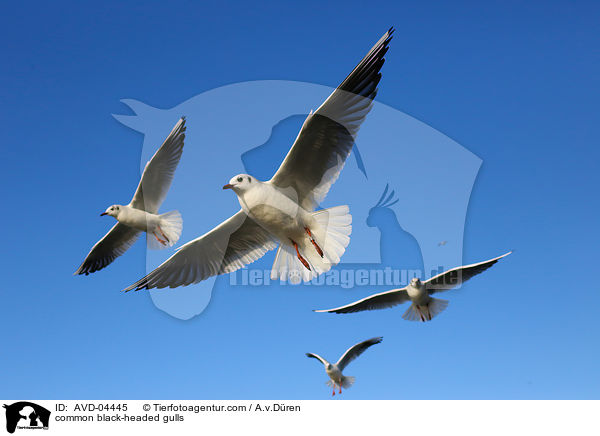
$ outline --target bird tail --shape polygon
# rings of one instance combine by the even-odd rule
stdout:
[[[354,384],[355,378],[356,377],[350,376],[342,376],[342,380],[341,385],[342,383],[342,388],[346,389],[350,387]],[[339,387],[339,385],[335,382],[330,379],[325,383],[329,386],[333,388]]]
[[[351,387],[354,383],[355,379],[355,377],[351,376],[343,376],[342,379],[342,388],[346,389]]]
[[[446,300],[435,298],[431,298],[430,302],[425,306],[419,306],[413,303],[409,308],[403,315],[402,318],[406,320],[413,321],[430,321],[436,316],[440,313],[444,311],[448,305],[448,301]]]
[[[333,266],[339,263],[341,258],[350,241],[350,235],[352,231],[352,218],[347,205],[342,205],[314,212],[312,216],[316,224],[315,228],[311,230],[316,243],[322,248],[324,256],[323,256],[320,267],[326,272]],[[309,250],[312,253],[319,255],[315,250]]]
[[[178,241],[181,235],[183,225],[183,221],[181,215],[178,210],[173,210],[160,215],[159,216],[160,219],[158,228],[155,231],[157,236],[163,240],[167,240],[165,244],[160,243],[153,234],[147,234],[148,245],[153,249],[161,249],[172,246]]]
[[[301,254],[308,262],[311,268],[309,271],[298,258],[294,248],[287,244],[281,244],[278,250],[272,267],[271,276],[272,280],[278,279],[295,284],[309,281],[321,274],[330,270],[332,266],[338,264],[350,240],[352,218],[347,205],[343,205],[314,212],[312,215],[314,223],[311,232],[316,243],[324,253],[322,258],[306,234],[305,248]]]

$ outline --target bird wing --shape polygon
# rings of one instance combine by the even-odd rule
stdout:
[[[104,237],[93,246],[83,262],[74,274],[76,275],[83,274],[87,275],[104,268],[130,248],[139,237],[140,231],[117,222]]]
[[[456,267],[431,278],[423,283],[429,294],[446,291],[447,291],[465,282],[476,275],[486,270],[503,258],[512,253],[512,251],[495,258],[482,262],[469,265]]]
[[[312,358],[318,359],[319,361],[325,365],[327,365],[329,362],[320,356],[316,354],[312,353],[306,353],[306,356]]]
[[[376,337],[364,341],[357,344],[348,349],[336,364],[341,372],[351,362],[359,356],[367,349],[373,345],[380,343],[383,339],[383,337]]]
[[[405,287],[400,289],[396,289],[372,295],[347,305],[331,309],[323,310],[315,310],[315,312],[339,313],[351,313],[369,310],[375,310],[387,308],[409,301],[409,297]]]
[[[314,113],[309,114],[288,154],[270,182],[281,188],[305,209],[311,210],[324,199],[331,186],[337,179],[351,150],[360,126],[370,110],[377,91],[377,86],[381,78],[380,70],[394,29],[390,29],[375,45],[350,74]]]
[[[240,210],[240,211],[204,235],[181,246],[178,251],[154,270],[132,285],[125,289],[125,291],[145,289],[185,286],[199,282],[213,276],[235,271],[260,258],[267,252],[277,247],[274,237]]]
[[[169,189],[177,166],[180,160],[183,149],[186,129],[184,116],[182,117],[175,126],[164,142],[147,164],[144,169],[142,176],[130,205],[137,209],[144,210],[150,213],[157,213],[160,206],[164,200]]]

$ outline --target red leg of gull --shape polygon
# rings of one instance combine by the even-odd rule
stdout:
[[[340,383],[339,388],[339,394],[343,393],[342,392],[342,386]]]
[[[311,269],[307,261],[303,258],[299,252],[298,246],[296,242],[292,240],[291,241],[296,251],[297,255],[298,258],[305,267],[310,271]]]
[[[417,309],[418,311],[422,322],[425,322],[425,319],[421,310],[419,306],[417,306]]]
[[[333,388],[332,396],[335,396],[335,384]]]
[[[166,243],[170,242],[168,238],[164,233],[160,227],[158,227],[159,230],[161,234],[165,240]]]
[[[319,245],[318,245],[314,239],[310,230],[308,227],[305,227],[305,230],[308,235],[311,242],[315,248],[320,257],[324,258],[324,254],[322,250]]]

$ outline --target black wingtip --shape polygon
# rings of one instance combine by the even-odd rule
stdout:
[[[123,292],[127,293],[128,292],[132,291],[137,292],[141,290],[148,289],[149,289],[147,283],[141,284],[143,283],[136,283],[124,289]]]
[[[390,27],[384,36],[385,36],[385,41],[384,39],[382,46],[383,44],[386,48],[386,51],[389,43],[393,37],[394,31],[395,33],[395,29],[392,25],[392,27]]]

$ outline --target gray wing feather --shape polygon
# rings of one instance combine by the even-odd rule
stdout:
[[[375,310],[389,308],[410,300],[405,287],[401,289],[396,289],[372,295],[347,305],[336,308],[324,310],[315,310],[315,312],[339,313],[351,313],[369,310]]]
[[[146,165],[139,183],[130,205],[137,209],[144,210],[150,213],[157,213],[170,187],[176,169],[180,160],[183,150],[186,129],[185,122],[185,118],[182,117],[175,126],[164,142],[154,155]]]
[[[210,277],[234,271],[260,258],[267,252],[277,247],[274,237],[248,217],[243,211],[239,212],[204,235],[183,245],[177,252],[146,276],[124,290],[127,291],[144,289],[186,286],[206,279]]]
[[[306,353],[306,356],[310,358],[314,358],[318,360],[325,365],[327,365],[329,362],[320,356],[316,354],[312,353]]]
[[[107,266],[131,247],[139,237],[140,231],[117,222],[104,237],[93,246],[83,262],[74,274],[77,275],[83,274],[87,275],[95,272]]]

